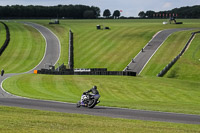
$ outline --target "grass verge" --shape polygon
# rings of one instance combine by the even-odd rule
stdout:
[[[175,132],[179,133],[198,132],[200,131],[199,125],[181,124],[172,123],[158,122],[143,121],[137,120],[132,120],[113,118],[93,116],[76,114],[59,113],[55,112],[41,111],[28,109],[24,109],[12,107],[8,107],[0,106],[0,132],[2,133],[7,132],[5,133],[13,132],[17,133],[32,132],[32,133],[37,132],[49,133],[54,132],[54,133],[59,132],[77,132],[75,133],[84,132],[105,132],[109,133],[114,132],[140,132],[138,133],[145,132],[154,133],[158,132],[167,133]]]

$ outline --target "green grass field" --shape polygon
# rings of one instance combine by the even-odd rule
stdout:
[[[80,98],[82,92],[92,87],[94,84],[98,86],[101,96],[101,101],[100,105],[107,106],[123,107],[127,108],[138,109],[162,111],[195,114],[200,114],[200,92],[199,69],[199,48],[199,35],[197,35],[187,51],[165,77],[161,78],[155,77],[181,50],[189,38],[192,31],[184,31],[172,34],[153,57],[140,76],[136,77],[106,76],[75,76],[41,75],[27,74],[12,77],[6,80],[3,84],[4,89],[14,94],[33,98],[72,102],[77,102]],[[71,28],[75,37],[74,41],[75,45],[74,49],[75,55],[75,68],[93,68],[98,67],[102,68],[106,67],[108,70],[121,71],[141,49],[152,38],[154,34],[163,29],[180,28],[200,28],[200,19],[194,20],[178,20],[183,21],[184,25],[163,25],[162,22],[167,20],[61,20],[61,25],[48,25],[49,20],[28,20],[46,26],[54,32],[59,38],[62,46],[61,57],[58,64],[67,63],[68,51],[68,32]],[[0,66],[5,68],[5,63],[9,72],[20,72],[30,70],[34,64],[30,65],[32,60],[24,59],[25,55],[30,54],[28,57],[33,58],[32,46],[32,42],[38,41],[40,45],[34,50],[40,53],[44,53],[44,41],[37,31],[30,27],[15,23],[7,23],[12,30],[11,34],[14,39],[5,54],[0,57],[1,61]],[[159,130],[153,130],[158,124],[151,122],[153,128],[149,129],[145,132],[166,132],[180,132],[196,132],[196,130],[189,130],[185,127],[178,126],[177,128],[172,127],[168,129],[158,126]],[[109,26],[112,30],[95,30],[98,24]],[[24,52],[24,56],[17,56],[13,55],[14,51]],[[42,58],[43,54],[38,54],[38,61],[33,62],[36,64],[39,62],[39,58]],[[25,49],[22,49],[14,46],[14,42],[19,45]],[[15,33],[19,34],[21,38],[16,39]],[[33,36],[37,36],[36,40],[30,41]],[[30,35],[25,38],[21,35],[25,34]],[[110,125],[109,132],[114,130]],[[118,123],[124,124],[124,119]],[[11,54],[10,58],[5,57]],[[80,120],[77,117],[73,120]],[[138,129],[138,132],[145,130]],[[22,50],[30,51],[26,53]],[[25,60],[27,65],[23,65]],[[35,123],[39,123],[42,118],[38,121]],[[140,127],[147,127],[138,125]],[[165,125],[163,127],[169,127]]]
[[[5,27],[1,22],[0,25],[0,49],[1,47],[4,43],[6,39],[6,32]]]
[[[5,70],[6,73],[16,73],[25,72],[34,68],[42,59],[44,54],[45,48],[45,42],[43,38],[38,31],[31,27],[24,25],[20,23],[10,22],[6,22],[10,30],[10,42],[8,46],[0,58],[0,68]]]
[[[118,133],[125,132],[144,133],[148,132],[149,133],[169,133],[173,132],[180,133],[196,132],[196,133],[200,131],[200,125],[182,124],[171,123],[159,122],[155,122],[145,121],[133,120],[113,118],[93,116],[75,114],[71,114],[51,112],[34,110],[17,108],[11,107],[4,107],[0,106],[0,132],[2,133],[6,132],[7,133],[28,133],[26,132],[36,133],[40,132],[47,133],[52,133],[50,132],[57,133],[63,132],[78,133],[86,132],[109,133],[114,133],[112,132]]]

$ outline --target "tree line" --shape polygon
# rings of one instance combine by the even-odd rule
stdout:
[[[27,6],[19,5],[14,5],[10,6],[0,6],[0,18],[63,18],[82,19],[91,19],[98,18],[100,15],[100,8],[98,7],[93,6],[77,5],[66,5],[48,6],[35,6],[31,5]]]
[[[188,7],[175,8],[171,10],[167,11],[163,11],[157,12],[149,10],[145,12],[144,11],[140,11],[138,15],[141,18],[168,18],[172,17],[181,18],[200,18],[200,5],[196,5],[194,6],[190,6],[192,7],[186,6]]]
[[[60,18],[81,19],[92,19],[99,18],[100,16],[100,12],[101,12],[99,7],[82,5],[67,5],[47,6],[35,6],[31,5],[27,6],[19,5],[13,5],[11,6],[0,6],[0,19],[5,18]],[[168,11],[163,11],[157,12],[149,10],[145,12],[144,11],[140,11],[138,15],[141,18],[168,18],[172,17],[183,18],[200,18],[200,5],[196,5],[196,6],[176,8]],[[122,11],[116,10],[115,10],[112,15],[109,9],[105,9],[103,13],[103,17],[106,18],[127,18],[125,17],[120,17]]]
[[[108,18],[112,18],[117,19],[118,17],[118,20],[121,14],[119,10],[116,10],[114,11],[112,16],[111,17],[111,13],[109,9],[105,9],[103,13],[103,17]]]
[[[20,5],[14,5],[10,6],[8,5],[6,6],[0,6],[0,19],[3,18],[61,18],[80,19],[92,19],[99,18],[100,16],[100,12],[101,12],[99,7],[82,5],[66,5],[48,6],[36,6],[30,5],[26,6]],[[103,17],[106,18],[119,18],[120,16],[121,15],[119,10],[116,10],[114,11],[112,17],[109,9],[106,9],[103,13]]]

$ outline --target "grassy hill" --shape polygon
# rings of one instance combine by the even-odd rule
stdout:
[[[161,30],[165,29],[172,28],[192,27],[197,26],[196,22],[178,26],[176,25],[163,25],[162,22],[164,20],[65,20],[61,20],[60,25],[49,25],[47,21],[34,21],[48,27],[58,36],[61,41],[62,48],[61,59],[59,60],[59,64],[63,63],[67,64],[68,50],[68,32],[70,28],[74,32],[74,36],[75,68],[98,68],[98,67],[102,68],[106,67],[110,70],[123,70],[133,57],[137,55],[140,50],[145,46],[148,41],[150,41],[154,34]],[[111,30],[96,30],[96,25],[102,25],[107,26],[111,28]]]
[[[75,68],[107,68],[114,71],[119,71],[123,70],[126,66],[138,53],[146,44],[149,40],[150,41],[154,34],[161,30],[165,29],[190,27],[199,27],[200,22],[198,19],[192,20],[177,20],[185,23],[182,25],[163,25],[162,22],[168,20],[159,20],[152,19],[148,20],[61,20],[59,25],[49,25],[47,20],[39,21],[34,21],[41,24],[49,28],[58,36],[61,41],[62,49],[61,57],[59,61],[59,65],[63,63],[67,64],[68,60],[67,61],[68,53],[68,32],[70,28],[74,32],[74,36]],[[184,37],[184,40],[181,39],[180,35],[176,34],[179,38],[174,37],[172,40],[176,38],[175,42],[177,45],[180,40],[182,41],[182,45],[178,46],[180,50],[184,44],[185,46],[185,41],[187,41],[187,37]],[[111,28],[111,30],[96,30],[96,25],[102,25],[107,26]],[[184,33],[189,36],[191,32],[189,31]],[[182,32],[182,36],[184,36]]]
[[[8,46],[0,58],[0,68],[4,68],[5,72],[8,73],[14,73],[25,72],[32,69],[40,62],[43,57],[45,49],[45,42],[43,38],[38,31],[33,28],[29,26],[24,25],[20,23],[10,22],[6,22],[10,30],[10,42]]]
[[[61,21],[59,25],[48,25],[46,21],[40,23],[48,27],[57,34],[61,41],[62,47],[61,59],[59,60],[59,64],[63,63],[67,64],[68,51],[68,32],[70,28],[74,33],[74,38],[75,68],[102,68],[106,67],[110,70],[123,70],[130,61],[151,38],[160,28],[154,28],[150,27],[137,23],[136,25],[134,22],[128,21],[124,24],[120,21],[116,20],[117,21],[109,20],[79,20],[73,21],[75,20],[69,20],[65,21]],[[111,30],[96,30],[96,26],[98,24],[106,26],[110,26]]]

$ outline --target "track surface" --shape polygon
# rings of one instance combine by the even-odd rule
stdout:
[[[127,67],[123,70],[127,71],[131,71],[135,72],[139,75],[140,73],[149,61],[154,54],[167,38],[173,33],[179,31],[188,30],[192,30],[192,28],[180,28],[178,29],[170,29],[161,31],[156,34],[153,38],[140,52],[134,59],[134,61],[131,61],[128,66],[128,70]]]
[[[117,118],[125,118],[130,119],[147,120],[154,121],[173,122],[177,123],[196,124],[200,124],[200,116],[198,115],[189,115],[185,114],[169,113],[152,111],[134,110],[128,109],[114,108],[104,107],[98,106],[93,109],[81,108],[76,108],[75,104],[60,102],[37,100],[25,98],[20,97],[9,94],[4,91],[2,87],[2,81],[7,78],[14,75],[18,75],[16,74],[7,74],[2,77],[0,77],[1,88],[0,89],[0,105],[11,106],[26,108],[52,111],[61,112],[72,113],[87,114],[92,115],[105,116]],[[43,68],[45,63],[50,63],[55,64],[59,58],[60,48],[59,40],[57,38],[51,31],[44,27],[36,24],[30,23],[25,23],[37,29],[45,38],[47,45],[45,56],[41,62],[35,69],[38,69]],[[28,72],[26,73],[31,73],[34,71],[32,70]]]

